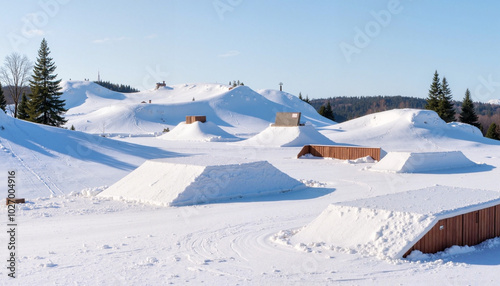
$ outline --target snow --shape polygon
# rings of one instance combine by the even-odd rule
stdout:
[[[125,177],[98,195],[100,197],[112,197],[116,199],[123,199],[169,206],[180,206],[210,203],[227,199],[261,196],[276,193],[281,193],[304,188],[303,184],[283,173],[265,161],[253,162],[240,159],[228,164],[227,159],[223,160],[210,156],[197,156],[179,159],[165,159],[149,160]]]
[[[248,146],[262,146],[285,147],[299,147],[310,144],[331,145],[335,143],[317,131],[313,126],[306,125],[304,126],[288,127],[270,126],[258,134],[244,141],[236,143],[239,145]]]
[[[29,285],[51,284],[134,285],[184,284],[231,285],[279,285],[288,284],[425,285],[430,284],[497,285],[500,248],[498,237],[475,247],[469,252],[453,249],[450,254],[423,255],[415,260],[366,255],[359,247],[347,248],[318,243],[292,243],[295,234],[319,216],[329,205],[397,194],[437,186],[497,191],[500,172],[500,142],[484,138],[468,125],[443,123],[434,112],[409,109],[396,110],[374,114],[339,124],[318,117],[297,98],[279,91],[255,92],[248,87],[240,87],[229,91],[229,86],[217,84],[184,84],[132,94],[112,93],[91,82],[65,82],[64,98],[68,101],[68,127],[74,125],[79,132],[28,123],[0,114],[0,167],[2,171],[16,170],[17,195],[26,199],[28,203],[15,206],[18,225],[18,279],[6,281],[7,268],[0,269],[0,284]],[[187,115],[200,114],[226,132],[240,138],[248,138],[261,132],[274,122],[275,112],[298,112],[322,134],[336,144],[381,147],[387,152],[437,152],[460,151],[479,166],[457,170],[443,170],[424,173],[367,172],[376,162],[333,160],[300,160],[296,157],[302,147],[253,146],[224,142],[161,140],[154,136],[166,128],[174,129]],[[128,200],[115,200],[98,195],[145,163],[157,159],[192,166],[216,164],[225,165],[266,161],[282,173],[307,187],[289,192],[218,200],[207,204],[168,207]],[[240,182],[232,191],[261,185],[250,177],[252,183]],[[456,197],[472,206],[470,193],[462,192]],[[1,175],[0,186],[7,186],[6,175]],[[7,249],[2,245],[1,259],[7,257]],[[1,215],[0,224],[7,225],[7,216]],[[0,235],[0,241],[8,241],[4,230]],[[195,162],[201,155],[213,158]],[[7,207],[0,204],[0,212],[7,213]],[[410,220],[403,212],[394,212]],[[92,134],[105,134],[107,138]]]
[[[500,99],[493,99],[491,100],[488,101],[489,104],[500,105]]]
[[[255,134],[263,130],[274,120],[276,112],[302,112],[303,117],[318,126],[325,126],[335,123],[317,114],[313,108],[296,97],[277,91],[269,99],[246,86],[240,86],[229,90],[229,86],[220,84],[183,84],[135,93],[119,93],[110,91],[92,82],[67,81],[62,83],[62,99],[66,100],[67,116],[67,127],[74,126],[76,130],[99,134],[153,134],[161,131],[167,127],[171,129],[184,120],[186,115],[197,114],[206,116],[212,122],[233,135],[244,134]],[[286,104],[281,103],[283,97],[287,97]]]
[[[496,191],[479,190],[442,186],[437,186],[412,191],[332,204],[315,219],[292,237],[291,243],[297,245],[324,244],[330,247],[338,247],[350,249],[357,252],[384,258],[400,258],[428,231],[440,220],[500,204],[500,193]]]
[[[450,151],[446,152],[390,152],[369,170],[375,171],[405,173],[425,173],[442,170],[457,169],[477,166],[477,164],[466,158],[461,151]]]
[[[158,137],[159,139],[168,140],[174,140],[197,141],[205,141],[212,142],[216,141],[220,142],[225,141],[235,141],[240,140],[235,135],[229,134],[213,123],[208,121],[204,123],[197,121],[188,125],[184,122],[179,123],[174,129],[168,132],[163,135]]]

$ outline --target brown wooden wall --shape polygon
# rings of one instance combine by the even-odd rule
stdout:
[[[297,159],[306,154],[310,154],[317,157],[326,157],[339,159],[344,160],[352,160],[368,156],[370,156],[375,160],[379,161],[380,157],[381,149],[379,148],[358,147],[342,146],[332,146],[310,145],[305,145],[299,153]]]
[[[207,122],[206,121],[206,116],[186,116],[186,124],[190,124],[194,122],[199,121],[203,123]]]
[[[407,256],[414,250],[419,250],[425,253],[435,253],[446,249],[454,245],[464,246],[465,245],[472,246],[480,243],[488,239],[500,236],[500,205],[441,220],[418,241],[403,257]]]

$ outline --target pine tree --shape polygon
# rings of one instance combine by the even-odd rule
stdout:
[[[59,85],[62,80],[56,80],[57,74],[54,74],[56,67],[52,58],[49,57],[50,51],[45,39],[43,39],[39,48],[37,61],[34,67],[32,80],[30,80],[30,87],[32,91],[31,97],[28,103],[27,111],[29,115],[29,120],[35,122],[58,127],[65,123],[66,121],[62,115],[67,111],[64,107],[65,101],[60,99],[59,96],[63,93],[59,92],[61,88]]]
[[[500,140],[500,136],[497,129],[498,129],[497,124],[493,122],[489,127],[485,137],[497,140]]]
[[[18,119],[22,119],[25,120],[29,118],[29,116],[27,112],[28,104],[28,99],[25,93],[23,93],[21,99],[21,101],[18,107]]]
[[[330,102],[328,101],[326,106],[324,105],[321,106],[318,112],[321,115],[327,118],[332,120],[333,121],[335,120],[334,117],[332,108]]]
[[[455,112],[454,107],[452,101],[452,96],[451,91],[448,85],[447,81],[445,77],[444,76],[442,81],[441,88],[441,92],[439,93],[438,102],[437,114],[447,123],[451,122],[455,120]]]
[[[439,101],[439,97],[442,91],[441,89],[441,85],[438,72],[437,73],[437,69],[434,74],[433,80],[430,87],[427,100],[427,104],[425,107],[426,109],[436,111],[437,113]]]
[[[4,111],[5,112],[6,112],[6,108],[7,104],[6,100],[4,96],[2,86],[0,82],[0,109]]]
[[[478,122],[478,117],[475,111],[473,102],[472,101],[470,97],[470,92],[468,88],[465,93],[465,97],[462,103],[461,112],[459,117],[459,121],[465,123],[475,126],[479,128],[481,126]]]

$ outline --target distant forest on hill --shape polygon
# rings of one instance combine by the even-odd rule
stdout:
[[[361,97],[333,97],[325,99],[313,99],[308,102],[317,110],[329,102],[331,106],[333,113],[336,122],[342,122],[363,116],[369,114],[393,109],[406,108],[425,109],[426,99],[401,96],[363,96]],[[474,106],[482,127],[483,134],[487,131],[488,126],[493,122],[500,124],[500,105],[494,105],[487,103],[474,102]],[[457,114],[457,122],[459,113],[460,115],[462,102],[458,101],[453,101],[454,106]]]
[[[129,85],[117,84],[112,83],[108,81],[94,81],[94,83],[98,84],[110,90],[123,93],[132,93],[139,92],[139,90],[134,88]]]

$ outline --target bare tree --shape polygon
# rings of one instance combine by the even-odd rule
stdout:
[[[13,53],[5,57],[4,66],[0,70],[0,78],[4,83],[14,102],[14,106],[13,115],[17,118],[18,105],[19,103],[23,88],[25,88],[30,78],[30,72],[33,66],[32,62],[25,55],[21,55],[17,53]]]

